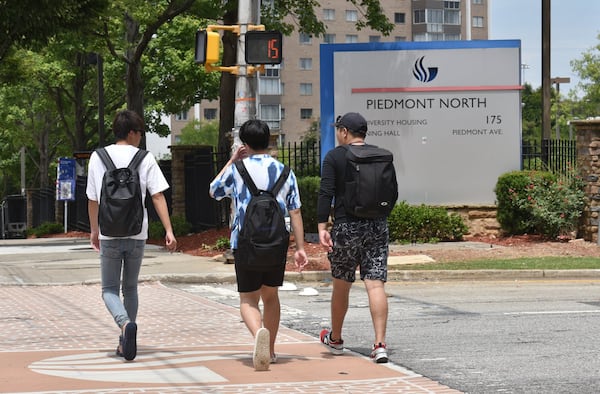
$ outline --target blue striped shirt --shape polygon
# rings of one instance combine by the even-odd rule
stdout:
[[[235,166],[231,165],[224,171],[222,175],[211,182],[209,192],[212,197],[218,200],[228,197],[232,198],[232,208],[233,216],[231,226],[231,234],[230,241],[232,249],[236,249],[238,235],[244,220],[244,215],[251,198],[251,193],[244,183],[242,178]],[[268,154],[257,154],[243,160],[248,172],[259,190],[270,190],[276,182],[284,167],[283,163],[276,160]],[[290,170],[290,176],[276,197],[282,211],[299,209],[301,204],[297,181],[294,173]]]

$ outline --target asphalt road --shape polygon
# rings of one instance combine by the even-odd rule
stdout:
[[[600,324],[600,280],[570,281],[406,283],[388,283],[390,311],[387,340],[393,362],[458,390],[469,393],[596,393],[600,391],[600,367],[598,331]],[[317,336],[321,328],[329,326],[330,283],[296,283],[297,290],[281,291],[283,325]],[[373,334],[366,295],[361,285],[353,287],[344,333],[346,346],[357,352],[368,354]],[[234,285],[179,285],[175,286],[230,305],[238,305],[238,300]],[[307,287],[317,290],[318,295],[302,295]]]

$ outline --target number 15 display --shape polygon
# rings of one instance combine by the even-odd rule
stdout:
[[[247,64],[280,64],[282,61],[282,34],[278,31],[247,31],[245,38],[245,59]]]

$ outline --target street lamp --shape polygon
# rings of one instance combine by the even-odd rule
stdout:
[[[560,106],[559,107],[560,99],[560,84],[563,83],[570,83],[570,78],[566,77],[555,77],[550,80],[552,84],[556,84],[557,95],[557,99],[556,103],[557,105],[556,124],[555,129],[556,127],[555,135],[556,133],[556,140],[560,140],[560,128],[559,124]]]
[[[521,84],[524,85],[525,83],[525,70],[526,70],[530,69],[530,65],[526,64],[521,64],[522,76]]]

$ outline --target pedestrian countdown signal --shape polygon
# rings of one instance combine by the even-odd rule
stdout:
[[[280,64],[282,61],[282,35],[280,31],[247,31],[245,39],[245,59],[247,64]]]

